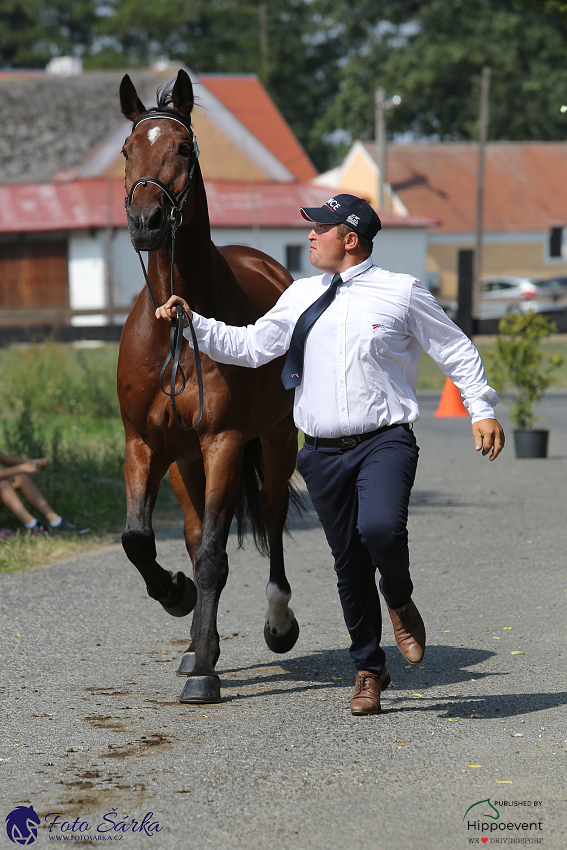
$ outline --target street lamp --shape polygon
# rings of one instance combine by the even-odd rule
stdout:
[[[385,113],[392,108],[400,105],[402,101],[400,96],[396,95],[386,100],[385,91],[383,88],[378,88],[375,92],[374,102],[375,106],[375,139],[378,150],[378,166],[379,170],[378,189],[378,205],[379,209],[384,209],[384,188],[386,172],[386,124]]]

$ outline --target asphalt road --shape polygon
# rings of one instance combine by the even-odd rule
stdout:
[[[494,464],[474,452],[467,419],[435,420],[433,395],[421,398],[422,420],[414,429],[422,451],[409,519],[415,598],[427,624],[428,646],[422,667],[408,669],[385,622],[384,639],[393,684],[383,697],[383,714],[367,718],[352,717],[348,708],[354,680],[328,549],[313,512],[295,523],[286,551],[295,611],[301,627],[298,643],[289,655],[273,656],[263,643],[267,566],[250,545],[241,552],[230,539],[231,574],[220,604],[222,704],[207,706],[180,705],[177,700],[184,681],[174,676],[179,657],[188,642],[189,620],[172,620],[145,594],[143,582],[117,545],[32,571],[0,577],[2,647],[1,822],[17,805],[33,807],[43,823],[33,847],[46,848],[53,840],[122,840],[127,848],[258,850],[342,850],[347,847],[455,850],[474,844],[537,843],[549,850],[567,847],[565,617],[566,596],[567,395],[549,395],[540,407],[551,432],[550,459],[515,460],[511,436],[504,454]],[[159,540],[159,559],[167,568],[180,569],[188,562],[178,528]],[[0,847],[14,846],[2,829]]]

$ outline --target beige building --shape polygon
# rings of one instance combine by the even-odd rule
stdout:
[[[567,142],[496,142],[487,144],[485,159],[482,277],[487,278],[497,275],[521,275],[545,278],[567,275],[567,208],[562,187],[567,177]],[[440,222],[428,233],[428,282],[444,299],[456,298],[459,250],[475,249],[478,145],[471,143],[420,144],[388,146],[385,192],[385,207],[400,215],[427,216]],[[356,141],[340,166],[314,179],[317,185],[340,186],[342,190],[365,196],[376,205],[378,194],[378,157],[375,143]]]

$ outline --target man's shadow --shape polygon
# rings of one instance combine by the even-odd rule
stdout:
[[[508,693],[488,694],[482,690],[482,679],[510,674],[496,670],[488,672],[475,671],[474,667],[495,656],[495,652],[471,648],[440,645],[429,645],[422,665],[408,666],[396,647],[388,647],[388,667],[392,680],[383,708],[383,713],[408,712],[417,710],[436,714],[440,717],[484,719],[527,714],[567,702],[567,692]],[[219,670],[223,685],[230,685],[232,689],[262,687],[257,693],[227,695],[222,701],[246,701],[269,695],[279,696],[308,691],[321,691],[344,686],[350,694],[354,683],[354,673],[348,652],[344,649],[321,650],[291,659],[278,657],[262,664]],[[427,697],[427,688],[466,682],[476,679],[471,685],[469,694],[456,698]],[[421,694],[419,698],[413,698],[408,691]]]

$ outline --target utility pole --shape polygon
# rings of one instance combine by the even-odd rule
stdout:
[[[482,272],[483,226],[484,178],[484,168],[485,148],[488,136],[490,83],[491,73],[490,67],[484,66],[482,70],[481,84],[479,146],[478,155],[476,225],[476,241],[474,263],[474,280],[472,306],[473,318],[478,319],[478,313]]]
[[[401,98],[397,95],[387,100],[385,94],[385,90],[381,87],[376,89],[374,98],[375,114],[375,140],[378,153],[378,167],[379,171],[378,180],[378,209],[384,209],[384,186],[386,182],[386,120],[385,113],[390,109],[401,104]]]
[[[269,72],[269,39],[268,16],[268,0],[261,0],[258,10],[259,16],[259,38],[260,64],[263,84],[267,84]]]

